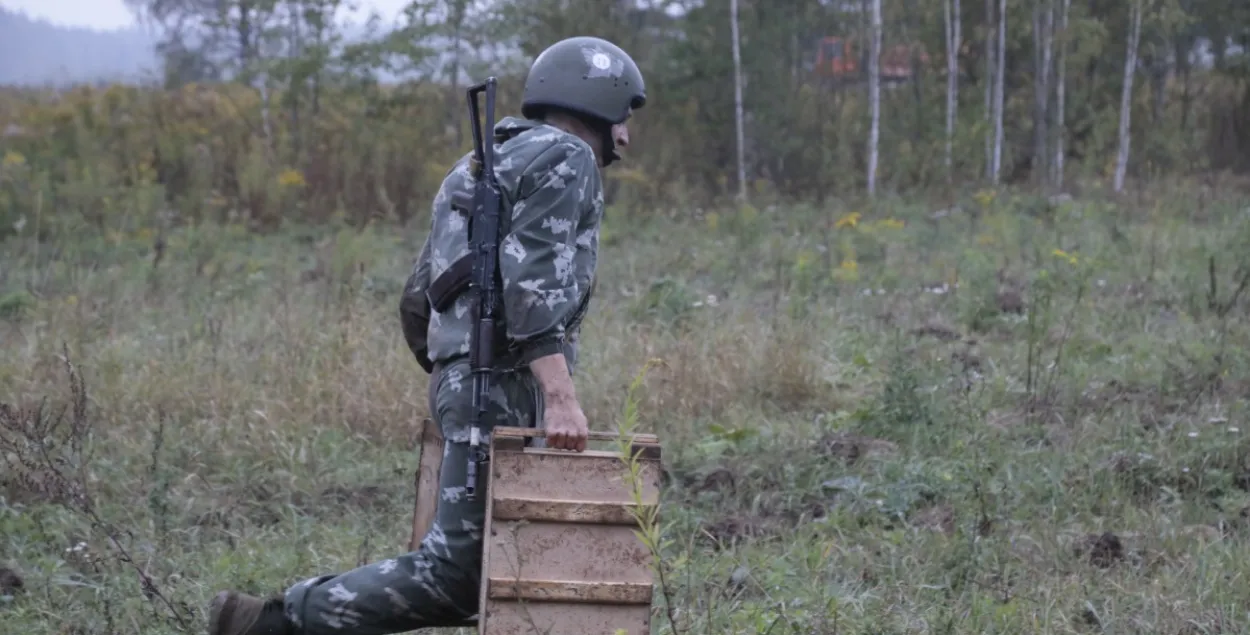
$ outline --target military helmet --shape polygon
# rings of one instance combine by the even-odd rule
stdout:
[[[582,36],[562,40],[545,49],[533,62],[525,83],[522,105],[522,116],[536,118],[544,107],[556,107],[615,124],[626,121],[631,109],[641,109],[646,101],[645,85],[641,72],[631,57],[616,45],[601,38]]]

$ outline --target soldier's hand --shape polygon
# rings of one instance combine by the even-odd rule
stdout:
[[[548,446],[557,449],[573,450],[580,452],[585,450],[588,439],[588,422],[580,406],[576,401],[572,401],[551,403],[546,406],[545,419],[546,438]]]

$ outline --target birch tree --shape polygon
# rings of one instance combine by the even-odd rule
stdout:
[[[1051,81],[1054,29],[1054,0],[1038,0],[1033,12],[1034,50],[1035,71],[1034,76],[1035,101],[1034,108],[1034,172],[1045,185],[1049,173],[1047,164],[1050,160],[1048,122],[1050,118],[1050,97],[1052,93]]]
[[[994,97],[994,142],[992,164],[992,183],[996,185],[1000,182],[1002,151],[1004,138],[1004,105],[1006,53],[1006,16],[1007,0],[1000,0],[998,14],[996,70]]]
[[[985,118],[985,177],[992,181],[995,175],[993,158],[994,102],[993,98],[996,74],[996,51],[995,43],[996,23],[994,19],[995,9],[995,0],[985,0],[986,31],[984,56],[986,61],[984,106]]]
[[[742,75],[741,65],[738,0],[730,0],[732,49],[734,74],[736,145],[737,158],[738,198],[742,201],[746,201],[747,195],[744,150],[744,117]]]
[[[1057,191],[1061,191],[1064,185],[1064,173],[1066,122],[1065,111],[1067,51],[1069,46],[1068,33],[1068,24],[1071,0],[1061,0],[1058,21],[1058,31],[1055,92],[1056,102],[1055,106],[1054,159],[1051,167],[1052,171],[1051,181]]]
[[[868,146],[867,188],[870,198],[876,195],[876,177],[878,158],[880,118],[880,63],[882,32],[882,0],[871,0],[871,21],[869,67],[869,90],[871,118]]]
[[[953,144],[958,103],[958,56],[961,43],[961,11],[960,0],[944,0],[946,46],[947,50],[947,100],[945,162],[948,182],[953,182]]]
[[[1119,133],[1119,145],[1115,170],[1113,188],[1116,193],[1122,191],[1130,153],[1131,135],[1131,104],[1134,76],[1137,64],[1138,47],[1140,38],[1143,8],[1140,0],[1133,0],[1130,6],[1130,21],[1127,45],[1120,110]]]

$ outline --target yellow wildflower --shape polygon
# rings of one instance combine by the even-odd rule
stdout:
[[[995,200],[996,196],[995,192],[993,190],[983,189],[974,194],[973,198],[981,207],[986,208]]]
[[[796,264],[796,271],[803,272],[807,270],[815,259],[813,252],[805,249],[800,251],[797,255]]]
[[[740,205],[739,213],[741,221],[746,224],[751,224],[758,218],[759,212],[754,206],[749,204]]]
[[[841,261],[839,266],[832,274],[835,279],[847,281],[854,281],[859,279],[858,268],[858,264],[856,260],[852,258],[847,258]]]
[[[5,167],[10,167],[24,165],[26,161],[25,157],[21,154],[15,151],[9,151],[4,154],[2,165]]]
[[[835,222],[835,228],[851,227],[853,228],[857,226],[859,221],[862,216],[861,213],[856,211],[844,216]]]
[[[299,187],[306,184],[305,180],[301,172],[297,170],[288,168],[278,175],[278,184],[284,187]]]
[[[1066,259],[1069,263],[1073,265],[1077,264],[1078,260],[1077,256],[1074,254],[1070,254],[1060,249],[1056,249],[1051,253],[1056,257]]]

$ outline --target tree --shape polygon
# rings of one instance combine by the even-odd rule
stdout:
[[[1130,153],[1131,135],[1130,125],[1134,75],[1136,70],[1138,50],[1142,21],[1142,0],[1132,0],[1130,8],[1130,19],[1122,89],[1118,137],[1119,141],[1113,187],[1116,192],[1122,191]]]
[[[867,191],[870,197],[875,196],[880,132],[880,65],[882,30],[882,0],[871,0],[871,19],[869,65],[869,95],[871,118],[868,145]]]
[[[1006,47],[1007,23],[1006,18],[1007,0],[1000,0],[997,16],[997,49],[995,57],[994,100],[994,119],[993,132],[994,136],[993,151],[991,166],[991,182],[996,185],[1000,182],[1001,174],[1001,163],[1004,138],[1004,111],[1005,89]]]
[[[961,46],[961,9],[960,0],[944,0],[946,50],[947,54],[947,93],[945,161],[948,182],[953,182],[953,145],[958,105],[959,71],[958,57]]]
[[[747,196],[747,190],[744,151],[744,128],[743,93],[740,46],[738,0],[730,0],[732,45],[734,80],[735,123],[736,133],[738,196],[741,201],[745,201]]]

